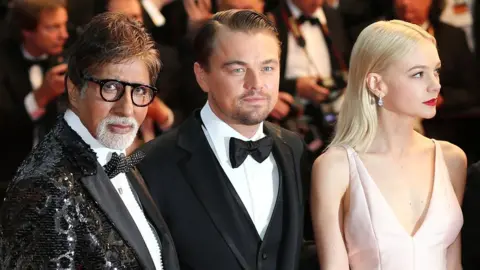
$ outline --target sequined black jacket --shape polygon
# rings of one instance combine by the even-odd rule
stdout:
[[[55,127],[24,161],[8,189],[6,198],[0,210],[0,269],[155,269],[154,265],[143,239],[128,211],[103,169],[97,161],[95,153],[68,125],[62,118]],[[128,176],[132,186],[137,193],[145,213],[151,224],[156,228],[161,245],[164,269],[171,270],[179,269],[174,246],[167,228],[160,213],[154,204],[140,176],[136,171],[132,171]]]

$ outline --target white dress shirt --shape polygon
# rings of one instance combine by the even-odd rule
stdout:
[[[165,17],[162,15],[158,7],[153,3],[149,0],[142,0],[141,3],[143,7],[149,16],[156,27],[159,27],[164,25],[166,21]]]
[[[247,210],[252,220],[261,239],[263,239],[272,215],[277,198],[279,183],[279,175],[277,165],[272,154],[260,164],[249,155],[242,164],[237,168],[232,168],[229,158],[229,141],[231,137],[237,138],[246,141],[250,140],[255,141],[265,137],[263,130],[263,123],[261,123],[255,135],[251,138],[246,138],[216,116],[207,103],[200,112],[201,118],[204,124],[202,128],[208,141],[220,164]]]
[[[33,91],[28,94],[27,95],[24,100],[24,104],[27,112],[31,118],[34,121],[40,118],[45,112],[44,108],[39,108],[34,96],[34,92],[42,85],[45,72],[40,65],[32,65],[29,70],[29,78]],[[23,55],[25,59],[32,60],[44,60],[48,58],[46,54],[39,57],[35,57],[28,53],[22,45],[21,50]]]
[[[126,175],[122,173],[109,180],[115,188],[137,226],[145,242],[157,270],[163,269],[162,264],[160,247],[154,234],[152,228],[148,222],[136,198],[132,191]],[[121,153],[125,154],[125,150],[116,150],[107,148],[94,138],[83,124],[77,115],[72,110],[67,110],[65,113],[64,118],[67,123],[91,148],[97,154],[97,159],[100,165],[103,166],[109,161],[113,153],[121,154]]]
[[[40,108],[37,103],[34,96],[34,92],[42,85],[45,72],[40,65],[36,64],[30,67],[29,72],[29,79],[33,90],[29,93],[28,93],[24,99],[24,106],[32,121],[36,121],[44,115],[46,111],[44,108]],[[23,55],[25,59],[34,61],[35,60],[44,60],[48,58],[47,54],[42,55],[38,57],[32,56],[22,45],[21,50]],[[33,134],[33,140],[32,145],[35,146],[39,141],[39,132],[38,128],[34,127]]]
[[[313,76],[323,78],[331,77],[332,73],[331,68],[330,57],[327,44],[319,26],[306,22],[299,26],[300,29],[306,42],[306,50],[313,63],[310,62],[303,48],[298,45],[295,38],[292,33],[289,32],[288,37],[288,42],[285,77],[287,79],[294,79],[302,77]],[[292,3],[291,0],[287,0],[287,4],[291,12],[293,17],[298,19],[302,14],[299,8]],[[312,17],[318,18],[323,25],[327,23],[323,8],[319,8],[313,13]]]

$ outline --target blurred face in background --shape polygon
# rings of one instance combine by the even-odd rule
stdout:
[[[142,9],[139,1],[137,0],[109,0],[107,6],[107,10],[111,12],[118,12],[124,14],[133,19],[140,22],[141,23],[143,23]]]
[[[398,18],[400,19],[414,24],[421,25],[427,21],[432,3],[432,0],[395,0],[395,12]]]
[[[44,54],[54,55],[58,55],[62,53],[65,44],[68,38],[67,24],[68,18],[67,10],[62,7],[51,9],[46,9],[41,12],[38,20],[37,27],[33,30],[23,30],[22,32],[24,44],[27,49],[32,55],[36,56]]]
[[[262,0],[219,0],[218,2],[219,6],[219,10],[222,11],[232,9],[242,9],[253,10],[259,13],[263,13],[264,7],[264,1]]]

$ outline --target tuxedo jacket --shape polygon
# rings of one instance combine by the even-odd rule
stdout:
[[[154,263],[141,234],[123,202],[101,166],[97,161],[95,153],[68,125],[62,117],[55,127],[24,161],[14,180],[10,184],[6,198],[0,210],[0,269],[155,269]],[[175,270],[179,268],[173,243],[169,231],[137,171],[131,171],[127,176],[132,187],[136,192],[147,218],[155,229],[160,240],[164,269]]]
[[[302,241],[303,214],[304,208],[304,185],[301,181],[309,178],[309,171],[304,165],[305,151],[303,143],[297,135],[267,122],[264,125],[264,132],[273,138],[273,153],[283,184],[282,188],[283,222],[274,225],[282,227],[283,233],[279,246],[278,256],[274,258],[268,257],[272,254],[262,253],[258,254],[260,263],[254,265],[247,263],[240,245],[245,235],[238,230],[234,210],[229,205],[231,193],[222,188],[228,181],[215,156],[202,129],[198,110],[177,128],[146,144],[142,149],[147,155],[138,166],[139,170],[148,186],[154,200],[159,207],[171,231],[178,255],[181,269],[211,270],[264,269],[261,265],[263,260],[275,259],[276,270],[297,269]]]
[[[20,44],[9,38],[0,43],[0,126],[3,132],[0,132],[0,148],[3,154],[6,158],[0,171],[0,182],[6,182],[12,180],[16,170],[31,150],[33,146],[33,142],[34,124],[41,128],[45,133],[52,128],[55,124],[58,111],[56,100],[47,105],[46,112],[41,118],[34,122],[30,117],[25,107],[24,102],[25,98],[32,90],[29,74],[29,63],[24,59],[21,49]],[[57,64],[52,56],[48,61],[47,66],[53,66]]]
[[[285,77],[289,38],[288,39],[289,32],[287,24],[284,21],[282,14],[282,10],[288,7],[286,3],[283,1],[270,13],[269,18],[273,18],[279,33],[279,38],[281,42],[281,56],[280,63],[281,61],[280,78],[280,90],[283,91],[288,92],[295,95],[296,91],[296,79],[286,79]],[[349,40],[345,29],[344,29],[342,17],[339,12],[331,7],[327,3],[322,6],[326,18],[330,34],[330,36],[335,47],[343,57],[346,65],[348,65],[352,46]],[[332,64],[334,60],[334,56],[330,54],[330,60]],[[321,31],[319,26],[318,31]]]
[[[478,213],[480,206],[480,160],[468,167],[467,180],[464,195],[463,204],[462,206],[464,218],[464,224],[461,233],[462,241],[461,239],[462,247],[462,265],[464,270],[473,270],[480,269],[480,251],[477,244],[480,242],[480,217]]]

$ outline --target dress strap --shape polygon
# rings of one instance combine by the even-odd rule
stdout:
[[[356,153],[354,149],[351,147],[347,145],[341,145],[342,148],[344,148],[347,154],[348,161],[349,163],[349,171],[350,179],[354,178],[352,177],[358,176],[357,165],[357,163],[355,157]]]

